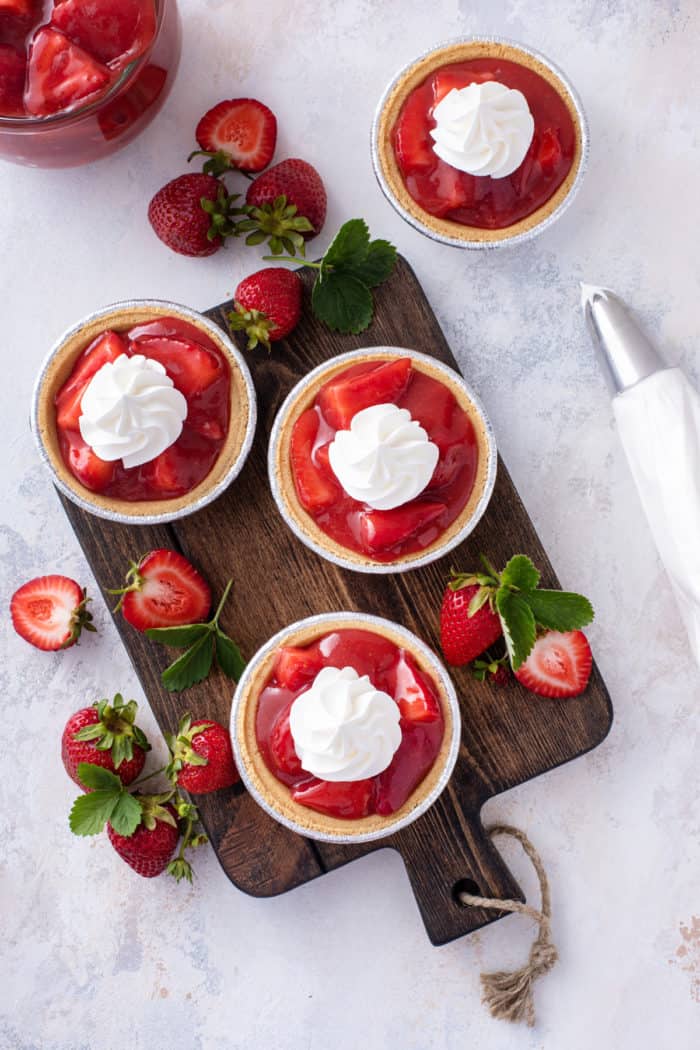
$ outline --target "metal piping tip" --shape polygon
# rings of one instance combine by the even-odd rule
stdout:
[[[613,394],[619,394],[655,372],[668,367],[631,315],[622,299],[609,289],[599,286],[581,283],[581,308],[604,376]]]

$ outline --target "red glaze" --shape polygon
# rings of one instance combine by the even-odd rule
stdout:
[[[412,655],[384,637],[363,629],[338,629],[305,648],[280,648],[274,669],[259,697],[256,721],[256,735],[264,761],[276,777],[289,787],[293,798],[305,806],[336,817],[356,819],[375,812],[388,815],[400,809],[431,768],[440,749],[444,734],[444,720],[436,688],[427,675],[418,669]],[[327,666],[342,668],[350,665],[361,675],[368,675],[373,684],[393,697],[400,708],[402,741],[389,766],[384,772],[367,780],[346,783],[326,782],[303,770],[295,749],[289,726],[289,711],[294,700],[308,689],[318,671]]]
[[[444,66],[433,73],[407,97],[392,133],[394,152],[408,192],[424,210],[435,216],[465,225],[488,229],[506,228],[532,214],[549,200],[567,176],[572,166],[576,144],[576,130],[569,109],[555,88],[531,69],[514,62],[493,58],[481,58]],[[432,115],[434,107],[450,89],[495,80],[524,94],[535,122],[533,141],[522,163],[510,176],[495,179],[488,176],[473,176],[456,170],[436,156],[430,134],[436,123]]]
[[[408,357],[350,366],[322,387],[313,405],[296,420],[292,435],[290,458],[298,499],[320,528],[338,544],[383,562],[391,562],[432,545],[464,509],[473,489],[478,466],[478,446],[472,422],[447,386],[430,376],[411,367]],[[375,511],[351,497],[342,489],[328,462],[328,446],[336,434],[336,426],[347,427],[355,413],[374,404],[392,402],[407,409],[441,451],[437,467],[428,488],[413,500],[393,510]]]
[[[194,325],[173,316],[140,324],[124,333],[106,332],[97,337],[79,357],[70,375],[56,396],[57,429],[62,456],[69,470],[85,487],[109,497],[131,501],[170,499],[184,495],[206,478],[219,455],[228,431],[230,403],[230,372],[228,363],[216,344]],[[137,468],[125,469],[121,462],[105,463],[84,442],[79,432],[80,400],[90,379],[104,363],[115,359],[121,353],[142,354],[160,361],[188,403],[188,413],[179,439],[155,459]]]

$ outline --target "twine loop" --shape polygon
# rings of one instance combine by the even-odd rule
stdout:
[[[551,938],[551,898],[548,880],[540,857],[525,833],[514,827],[506,825],[494,825],[485,829],[492,836],[505,835],[517,840],[532,863],[538,878],[541,896],[541,911],[517,900],[480,897],[463,891],[458,894],[461,903],[469,906],[525,915],[537,923],[539,928],[538,934],[530,950],[528,961],[521,969],[512,972],[502,971],[481,974],[482,1000],[495,1018],[516,1022],[526,1022],[530,1027],[534,1026],[535,1020],[533,988],[534,981],[551,970],[558,958],[558,952]]]

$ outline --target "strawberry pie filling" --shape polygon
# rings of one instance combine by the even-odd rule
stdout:
[[[413,367],[409,357],[353,365],[336,375],[321,388],[313,404],[296,419],[291,436],[291,466],[297,497],[319,528],[338,544],[382,562],[392,562],[434,544],[465,508],[476,481],[479,451],[472,421],[446,384]],[[423,428],[431,447],[436,449],[437,463],[418,494],[396,506],[356,498],[344,489],[331,463],[336,434],[356,428],[355,420],[372,406],[393,406],[406,410],[413,422]],[[369,472],[374,475],[390,469],[392,459],[386,459]],[[423,455],[426,442],[422,442],[419,457]],[[387,436],[387,445],[393,445],[394,439]],[[416,469],[425,464],[419,458]]]
[[[93,101],[109,92],[129,64],[149,49],[155,37],[157,22],[155,0],[49,0],[0,0],[0,116],[19,117],[46,116],[70,110]]]
[[[283,647],[278,650],[273,670],[259,697],[256,718],[256,738],[264,761],[276,778],[289,788],[292,798],[303,806],[340,819],[359,819],[373,814],[388,815],[400,810],[431,769],[441,748],[445,726],[436,684],[418,666],[412,654],[385,637],[368,630],[351,628],[335,630],[305,647]],[[330,668],[341,669],[347,692],[339,694],[332,681],[325,691],[325,708],[318,716],[315,737],[311,735],[317,749],[326,751],[309,759],[303,750],[306,764],[318,768],[318,762],[333,770],[335,779],[324,779],[303,766],[294,739],[301,740],[299,725],[303,718],[313,722],[314,712],[294,710],[295,702],[306,696],[305,706],[324,677]],[[378,773],[364,777],[356,753],[373,768],[377,739],[384,734],[393,736]],[[352,772],[353,779],[339,780],[345,767]],[[396,704],[393,721],[385,709]],[[363,683],[355,680],[367,676]]]
[[[576,130],[569,108],[555,88],[532,69],[505,59],[486,57],[446,65],[433,72],[407,96],[392,132],[394,154],[408,192],[420,207],[433,216],[468,226],[486,229],[504,229],[534,213],[551,198],[571,170],[576,150]],[[483,84],[493,82],[521,93],[534,120],[534,129],[529,147],[519,167],[502,177],[470,173],[446,162],[435,151],[436,108],[453,90],[460,91],[472,84]],[[474,131],[486,134],[489,129],[479,125]],[[507,138],[499,144],[506,146]]]
[[[68,378],[55,397],[56,425],[62,459],[70,473],[88,489],[108,497],[129,501],[155,501],[176,498],[192,490],[206,478],[217,459],[227,436],[229,425],[231,376],[228,363],[220,349],[197,326],[175,317],[164,317],[141,323],[124,332],[108,331],[101,333],[79,356]],[[158,380],[176,391],[183,410],[177,420],[179,436],[154,457],[136,466],[126,467],[122,459],[102,459],[84,437],[83,402],[88,387],[104,367],[136,358],[154,362]],[[156,416],[163,408],[156,404]],[[118,423],[117,432],[125,429]]]

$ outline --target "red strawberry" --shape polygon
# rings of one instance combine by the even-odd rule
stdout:
[[[58,575],[41,576],[26,583],[16,591],[12,598],[10,607],[13,625],[18,634],[31,644],[44,651],[54,651],[71,646],[77,642],[82,629],[95,632],[91,616],[86,607],[88,600],[85,590],[72,579]]]
[[[409,653],[404,653],[402,660],[397,666],[396,677],[396,689],[397,701],[402,718],[412,722],[428,722],[435,721],[440,715],[439,703],[427,680]]]
[[[304,508],[309,511],[317,511],[332,506],[339,498],[340,488],[316,466],[311,457],[320,423],[319,417],[315,409],[311,408],[303,412],[295,422],[292,430],[290,456],[297,495]]]
[[[311,682],[311,681],[322,668],[322,660],[318,651],[288,646],[279,648],[275,664],[274,673],[279,686],[294,691]]]
[[[355,414],[368,407],[381,403],[396,402],[406,389],[413,368],[410,359],[406,357],[382,363],[360,374],[334,380],[324,385],[319,395],[319,405],[326,421],[337,430],[348,429]]]
[[[209,611],[211,604],[211,591],[206,581],[185,557],[177,552],[166,549],[157,549],[148,553],[137,563],[132,564],[127,574],[127,586],[122,589],[111,590],[107,593],[123,595],[116,609],[121,608],[125,619],[137,629],[143,631],[151,628],[179,626],[202,622]]]
[[[280,713],[273,727],[269,741],[270,754],[278,769],[293,776],[297,776],[303,772],[301,762],[296,751],[290,725],[290,719],[291,703],[288,708]]]
[[[142,808],[142,822],[131,836],[127,837],[117,834],[109,823],[107,829],[109,840],[120,857],[135,871],[140,875],[147,878],[158,876],[166,870],[177,846],[180,835],[176,811],[171,804],[164,804],[161,796],[137,796]]]
[[[153,40],[156,29],[156,12],[153,0],[62,0],[54,6],[51,23],[93,56],[106,64],[122,58],[119,67],[146,51]]]
[[[446,510],[445,503],[415,500],[401,506],[388,510],[379,510],[363,511],[360,516],[359,525],[360,541],[365,551],[371,554],[386,552],[397,547],[412,536],[425,529]]]
[[[440,617],[441,643],[446,662],[454,666],[460,666],[471,662],[499,639],[503,633],[499,617],[492,610],[488,601],[470,616],[469,611],[470,604],[481,590],[480,584],[462,584],[459,575],[454,575],[444,593]]]
[[[63,430],[67,429],[78,430],[82,397],[89,381],[105,363],[114,361],[120,356],[127,353],[126,343],[117,333],[109,331],[101,334],[82,352],[67,382],[61,387],[56,398],[56,417],[59,428]]]
[[[259,172],[271,162],[275,147],[277,134],[276,118],[269,108],[255,99],[244,98],[223,101],[208,111],[196,127],[196,138],[202,152],[217,161],[217,171],[233,168],[248,172]]]
[[[176,735],[170,734],[166,737],[172,756],[167,771],[180,787],[193,794],[206,794],[234,785],[240,778],[234,763],[229,731],[213,719],[192,721],[190,714],[185,714],[181,720]]]
[[[229,325],[232,331],[244,330],[248,337],[248,349],[253,349],[260,343],[269,351],[271,342],[283,339],[296,327],[301,315],[302,283],[297,272],[281,267],[271,267],[253,273],[240,282],[235,292],[234,301],[235,310],[229,314]]]
[[[45,26],[36,33],[29,50],[27,80],[24,100],[27,111],[32,115],[45,116],[63,110],[105,89],[114,75],[107,68],[58,30]]]
[[[526,661],[514,672],[516,677],[528,690],[541,696],[553,698],[565,698],[578,696],[586,689],[592,670],[592,654],[586,637],[581,630],[565,632],[549,631],[538,638]]]
[[[399,115],[394,136],[397,160],[404,177],[419,172],[430,172],[434,166],[437,158],[432,148],[433,141],[430,136],[426,120],[425,102],[417,95],[411,95],[403,106]]]
[[[4,116],[21,116],[25,113],[23,98],[26,68],[26,58],[21,52],[8,44],[0,44],[0,113]],[[0,14],[3,9],[0,3]]]
[[[30,17],[33,13],[34,0],[0,0],[0,15],[6,15],[21,18],[25,18]]]
[[[188,340],[169,337],[143,336],[136,341],[132,342],[130,347],[133,353],[142,353],[162,364],[173,381],[175,387],[183,393],[188,400],[200,393],[209,386],[225,372],[221,358],[208,349]]]
[[[148,217],[154,232],[167,246],[177,253],[192,257],[200,257],[212,255],[222,246],[225,237],[233,231],[229,220],[231,204],[234,198],[230,197],[222,183],[212,175],[188,173],[173,179],[158,191],[149,204]]]
[[[293,255],[295,248],[303,249],[303,240],[308,240],[320,232],[325,221],[327,205],[326,191],[320,176],[314,167],[303,160],[294,158],[285,160],[268,169],[251,183],[246,194],[246,203],[252,210],[241,228],[243,232],[248,232],[247,243],[258,244],[267,239],[274,254],[280,254],[284,248]]]
[[[71,471],[89,491],[99,492],[103,491],[113,479],[117,463],[104,461],[97,456],[89,445],[76,439],[70,446],[68,456]]]
[[[557,129],[547,128],[543,131],[541,143],[539,148],[538,157],[542,170],[545,175],[551,175],[561,162],[562,156],[562,149]]]
[[[369,779],[352,782],[331,782],[315,779],[304,782],[291,790],[292,798],[300,804],[329,815],[349,819],[359,819],[369,814],[374,781]]]
[[[134,722],[138,705],[133,700],[125,704],[121,695],[117,693],[111,706],[106,699],[73,713],[67,723],[62,734],[61,748],[63,764],[69,776],[84,791],[88,791],[78,777],[77,768],[80,763],[88,763],[100,766],[118,775],[123,784],[129,784],[138,777],[144,767],[146,752],[151,748],[142,730]]]

